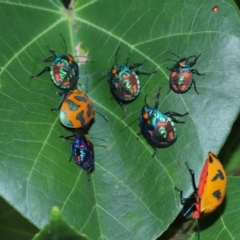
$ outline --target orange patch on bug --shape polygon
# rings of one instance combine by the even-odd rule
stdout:
[[[210,152],[207,159],[206,160],[200,176],[197,194],[196,203],[196,209],[193,214],[193,219],[198,219],[209,214],[215,210],[220,206],[224,199],[226,193],[227,177],[224,169],[221,163],[217,157],[212,153]],[[221,195],[219,199],[215,197],[213,193],[219,190]],[[219,170],[221,172],[223,179],[215,177],[219,174]],[[214,181],[212,180],[215,179]]]
[[[148,119],[149,116],[147,112],[146,111],[143,115],[142,113],[142,117],[145,119]]]
[[[65,98],[62,104],[61,109],[66,115],[66,120],[72,122],[73,128],[79,128],[86,127],[93,119],[95,115],[95,111],[92,102],[85,93],[76,89],[76,90],[71,91]],[[69,108],[68,100],[74,103],[74,104],[79,107],[74,111]],[[84,127],[81,122],[77,118],[77,117],[79,113],[81,113],[84,120]],[[81,101],[77,99],[77,97],[82,97],[85,101]]]

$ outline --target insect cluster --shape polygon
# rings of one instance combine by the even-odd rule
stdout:
[[[89,174],[93,171],[94,167],[94,149],[93,145],[87,137],[83,134],[77,133],[77,130],[87,128],[94,118],[95,112],[93,104],[90,98],[82,91],[77,88],[78,84],[79,72],[79,68],[73,56],[67,53],[67,48],[65,54],[59,54],[53,50],[48,46],[48,50],[53,55],[43,60],[41,58],[40,61],[45,62],[51,62],[53,65],[46,67],[40,72],[36,75],[31,76],[31,78],[35,78],[41,75],[46,72],[50,72],[50,77],[54,85],[64,91],[55,93],[62,97],[56,109],[51,109],[52,111],[56,110],[60,110],[60,120],[62,125],[72,130],[74,134],[66,137],[60,136],[61,138],[74,141],[71,145],[71,156],[69,162],[74,157],[76,163],[86,171],[89,179]],[[62,36],[65,46],[67,46],[64,39]]]
[[[56,108],[51,110],[60,110],[60,120],[62,125],[72,130],[73,134],[67,137],[61,136],[61,138],[72,141],[70,161],[73,157],[76,163],[87,172],[87,177],[94,170],[94,147],[90,140],[83,134],[77,133],[79,129],[87,129],[95,116],[95,110],[91,99],[82,91],[78,90],[79,68],[73,56],[67,53],[67,48],[64,54],[59,54],[49,47],[47,48],[52,55],[45,59],[39,59],[43,62],[52,62],[51,66],[45,67],[42,71],[30,78],[40,77],[45,72],[50,72],[50,77],[54,85],[63,91],[59,93],[55,92],[62,98]],[[225,172],[220,162],[214,154],[209,152],[208,157],[204,165],[200,178],[198,187],[195,185],[194,172],[186,163],[188,171],[190,172],[193,186],[194,194],[194,198],[184,198],[182,190],[176,189],[180,194],[180,200],[184,207],[184,217],[193,212],[192,216],[196,221],[198,226],[198,219],[214,211],[222,202],[225,196],[227,179]],[[157,149],[171,146],[177,140],[177,129],[174,123],[185,123],[176,118],[185,117],[188,113],[180,113],[173,111],[163,112],[159,110],[160,87],[159,86],[154,107],[150,107],[147,103],[147,94],[145,97],[145,102],[142,108],[139,123],[140,128],[143,135],[154,150],[152,157],[156,155]],[[112,94],[123,110],[123,116],[126,117],[126,108],[124,104],[134,101],[140,93],[140,82],[139,75],[154,75],[156,71],[149,72],[135,68],[143,66],[146,60],[138,63],[134,63],[128,66],[130,53],[123,64],[117,64],[117,57],[120,47],[118,47],[115,54],[115,62],[109,71],[108,76],[108,80]],[[171,68],[167,68],[170,72],[168,93],[172,90],[178,94],[186,93],[193,85],[195,92],[199,94],[197,90],[196,83],[193,75],[203,76],[203,74],[192,68],[198,61],[200,55],[182,58],[173,53],[170,53],[179,59]],[[63,39],[66,47],[64,38]]]

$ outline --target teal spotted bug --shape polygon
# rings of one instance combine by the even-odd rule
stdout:
[[[146,101],[147,95],[145,97],[145,104],[142,109],[140,120],[140,125],[141,131],[147,140],[154,150],[153,157],[157,151],[157,147],[167,147],[171,145],[176,141],[177,137],[177,132],[176,128],[175,123],[184,123],[183,121],[179,121],[174,117],[182,117],[188,114],[188,112],[181,114],[176,112],[170,111],[164,113],[158,110],[160,91],[160,87],[157,95],[155,103],[155,107],[149,107]]]
[[[129,66],[128,65],[130,55],[130,53],[126,59],[124,64],[118,64],[117,61],[117,55],[120,47],[118,47],[118,48],[115,55],[115,63],[112,67],[109,73],[108,78],[111,90],[115,98],[122,108],[124,112],[124,116],[126,116],[126,109],[123,104],[124,103],[130,102],[136,99],[140,92],[140,81],[138,75],[142,74],[143,75],[151,75],[157,72],[155,71],[151,72],[147,72],[139,69],[135,71],[133,70],[134,68],[142,66],[146,61],[146,60],[140,63],[134,63]]]
[[[69,161],[71,161],[73,157],[75,161],[77,165],[78,165],[86,171],[89,182],[90,180],[89,176],[92,171],[93,171],[94,167],[94,163],[95,159],[94,154],[94,147],[91,141],[84,135],[82,135],[75,133],[74,135],[68,136],[67,137],[61,136],[60,137],[66,140],[73,140],[72,144],[71,145],[71,155]]]
[[[79,67],[77,63],[72,55],[68,53],[63,54],[59,54],[48,46],[47,47],[50,53],[52,53],[52,56],[48,57],[49,58],[43,59],[39,58],[40,61],[45,62],[52,62],[52,66],[48,66],[43,69],[42,71],[35,75],[33,75],[29,78],[35,78],[40,76],[44,73],[46,72],[50,72],[50,77],[55,86],[56,86],[61,89],[66,90],[70,90],[74,89],[77,83],[79,75]],[[62,35],[61,35],[63,39],[65,45],[66,51],[67,52],[66,42],[65,41]]]

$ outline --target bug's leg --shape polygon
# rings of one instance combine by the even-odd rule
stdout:
[[[91,171],[89,170],[86,171],[88,182],[90,182],[90,175]]]
[[[87,172],[86,170],[88,180],[90,183],[90,175],[94,170],[94,165],[88,169],[87,168]]]
[[[193,57],[195,57],[194,61],[189,63],[191,68],[193,66],[196,64],[196,63],[198,59],[201,55],[200,53],[198,56],[191,56],[186,59],[188,60]]]
[[[53,89],[51,90],[55,91],[56,94],[60,96],[61,96],[60,102],[59,103],[57,107],[58,108],[51,109],[51,111],[56,111],[60,109],[65,97],[68,93],[69,92],[62,92],[60,93],[56,91]]]
[[[182,117],[190,113],[188,112],[187,112],[183,114],[178,113],[176,112],[170,111],[164,114],[171,114],[171,116],[177,116]]]
[[[145,96],[145,104],[148,108],[147,99],[147,93]]]
[[[192,84],[193,82],[194,89],[197,94],[199,94],[199,92],[198,92],[196,87],[196,83],[194,79],[192,79]]]
[[[187,112],[183,114],[178,113],[171,111],[167,112],[164,114],[172,118],[173,121],[177,123],[186,123],[184,121],[180,121],[173,117],[175,116],[182,117],[190,113],[188,112]]]
[[[126,119],[127,118],[134,114],[138,112],[138,113],[142,110],[140,109],[137,110],[132,112],[126,115]],[[129,126],[135,122],[135,121],[139,120],[139,117],[134,120],[134,121],[127,125]]]
[[[173,122],[178,123],[184,123],[182,124],[186,123],[184,121],[180,121],[175,118],[172,116],[171,117],[173,121]],[[166,113],[166,115],[167,115],[167,114]]]
[[[105,115],[98,111],[97,112],[95,108],[95,112],[105,119],[106,122],[108,122],[108,119]]]
[[[196,203],[194,201],[197,199],[193,198],[187,198],[186,200],[190,201],[190,199],[193,203],[189,206],[187,208],[184,212],[183,210],[183,217],[185,217],[189,215],[189,213],[193,211],[193,209],[197,208],[196,207]]]
[[[54,57],[52,56],[49,57],[45,59],[41,59],[43,58],[38,57],[38,61],[39,60],[42,62],[53,62]]]
[[[154,151],[152,155],[152,159],[156,154],[158,149],[157,148],[150,140],[151,138],[150,137],[145,135],[146,138],[149,144],[150,144]]]
[[[167,93],[168,95],[172,89],[170,79],[169,82],[169,89]]]
[[[69,161],[70,163],[74,155],[74,143],[72,143],[71,146],[71,155],[69,159]]]
[[[173,68],[167,68],[169,67],[165,68],[172,72],[173,70]]]
[[[123,120],[126,116],[126,108],[123,104],[122,102],[118,101],[119,104],[123,110],[123,116],[121,120]]]
[[[197,193],[197,189],[195,179],[195,172],[191,169],[189,167],[187,163],[186,161],[185,163],[189,172],[191,176],[192,183],[195,195]]]
[[[41,72],[35,75],[30,76],[30,78],[36,78],[43,74],[44,73],[48,71],[49,72],[50,71],[50,67],[45,67]]]
[[[147,60],[146,58],[143,62],[139,63],[134,63],[129,66],[129,69],[132,70],[134,68],[142,66]]]
[[[184,199],[183,196],[183,191],[179,189],[176,187],[175,186],[175,190],[179,192],[180,200],[181,204],[184,205],[186,201],[185,197]]]
[[[54,55],[57,56],[57,53],[48,46],[47,47],[49,51],[50,52]]]
[[[183,191],[175,187],[175,190],[179,192],[180,199],[180,203],[184,206],[187,206],[187,208],[185,212],[184,210],[182,215],[185,217],[191,212],[193,208],[195,208],[196,205],[195,200],[197,199],[193,198],[184,198],[183,195]],[[190,203],[191,205],[188,204]]]
[[[155,109],[158,109],[159,103],[160,93],[161,87],[159,87],[159,90],[156,98],[155,105]]]
[[[194,55],[190,56],[187,58],[186,59],[189,63],[190,64],[195,63],[192,65],[190,66],[194,66],[193,65],[196,64],[197,59],[198,59],[201,54],[199,54],[199,56]],[[194,57],[195,58],[194,62],[189,62],[189,59]]]
[[[61,136],[59,137],[65,140],[74,140],[72,139],[76,137],[76,134],[69,136]]]
[[[195,197],[189,198],[184,198],[183,195],[183,191],[179,189],[176,187],[175,186],[175,190],[179,192],[180,199],[180,203],[184,206],[187,202],[187,205],[189,201],[194,201],[195,199]],[[189,207],[192,209],[192,208],[195,204],[194,202],[193,206]]]
[[[197,227],[198,232],[197,230],[198,234],[198,240],[200,240],[200,230],[199,223],[198,219],[195,219]]]
[[[145,134],[143,134],[147,140],[149,144],[150,144],[154,151],[152,155],[152,159],[156,154],[158,149],[151,141],[151,137],[149,133],[147,134],[149,134],[148,136],[145,132]],[[137,134],[140,135],[144,132],[143,131],[139,133]]]
[[[191,72],[192,74],[196,74],[200,76],[206,75],[203,73],[204,74],[199,73],[196,69],[191,69]]]
[[[117,96],[116,98],[114,94],[113,94],[111,99],[115,98],[114,99],[116,100],[123,110],[123,118],[120,120],[123,120],[126,116],[127,115],[126,112],[126,108],[123,103],[119,100],[118,100]]]
[[[151,146],[153,147],[154,151],[152,155],[152,158],[156,155],[157,151],[158,150],[156,146],[152,145]]]
[[[157,72],[157,70],[156,70],[152,72],[147,72],[142,70],[138,70],[134,72],[138,75],[140,74],[145,75],[151,75]]]
[[[54,91],[56,95],[60,96],[64,96],[62,95],[66,96],[67,95],[69,91],[59,92],[58,92],[54,89],[51,90]]]
[[[168,95],[172,89],[170,88],[172,87],[170,87],[167,93]]]

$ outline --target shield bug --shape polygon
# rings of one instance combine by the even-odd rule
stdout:
[[[153,157],[156,153],[157,149],[157,147],[167,147],[171,145],[176,141],[177,137],[177,133],[175,125],[175,123],[184,123],[183,121],[179,121],[174,117],[182,117],[188,114],[188,112],[182,114],[175,112],[171,111],[164,113],[159,110],[158,111],[160,92],[160,87],[155,102],[155,107],[149,107],[146,100],[147,96],[146,94],[145,99],[145,105],[143,106],[141,115],[140,120],[140,125],[141,131],[147,140],[154,149],[154,152]]]
[[[60,137],[66,140],[71,140],[73,141],[71,145],[71,155],[69,161],[71,161],[73,157],[75,161],[77,165],[78,165],[85,170],[87,174],[88,180],[90,180],[89,175],[93,170],[94,168],[94,160],[95,162],[94,153],[94,147],[90,140],[84,135],[79,135],[75,133],[74,135],[68,136],[67,137],[61,136]]]
[[[179,58],[180,59],[177,63],[176,62],[172,68],[166,68],[171,71],[170,78],[169,82],[170,86],[168,93],[172,90],[177,93],[184,93],[188,91],[192,85],[193,83],[194,87],[194,90],[199,94],[196,88],[196,84],[192,74],[196,74],[200,76],[205,75],[200,73],[195,69],[191,69],[196,63],[201,54],[197,56],[191,56],[187,58],[181,58],[175,54],[170,52],[173,55]],[[191,63],[189,60],[190,58],[195,58]]]
[[[222,203],[225,197],[227,181],[227,177],[224,169],[219,159],[211,152],[209,152],[201,173],[199,181],[198,188],[196,187],[195,178],[195,174],[193,170],[189,168],[188,164],[186,163],[187,168],[191,176],[194,193],[194,197],[188,198],[183,198],[183,192],[177,188],[175,188],[180,194],[180,202],[184,207],[183,216],[185,217],[192,213],[192,217],[196,222],[198,230],[198,237],[200,240],[199,225],[198,220],[203,217],[208,215],[217,209]]]
[[[90,122],[94,119],[95,113],[94,107],[92,102],[88,96],[83,92],[77,89],[68,92],[56,93],[57,94],[62,97],[57,108],[56,109],[52,109],[52,111],[61,109],[60,110],[60,120],[63,125],[69,128],[84,128],[88,126]]]
[[[143,75],[151,75],[157,72],[155,71],[151,72],[147,72],[139,69],[134,71],[134,68],[142,66],[146,61],[146,60],[140,63],[134,63],[129,66],[128,65],[130,54],[129,52],[129,54],[124,63],[125,64],[118,64],[117,61],[117,57],[120,47],[118,47],[116,52],[115,55],[115,63],[112,67],[109,73],[108,78],[111,90],[115,98],[122,108],[124,113],[124,118],[126,115],[126,109],[123,103],[126,103],[132,101],[136,99],[140,92],[140,81],[138,75],[142,74]]]
[[[70,90],[76,87],[79,75],[79,69],[78,65],[74,60],[73,56],[71,54],[67,53],[67,48],[65,40],[61,34],[60,34],[64,42],[66,53],[64,54],[59,54],[48,46],[47,47],[52,56],[48,57],[49,58],[43,59],[39,58],[40,61],[45,62],[52,62],[52,66],[48,66],[43,69],[42,71],[35,75],[33,75],[29,78],[35,78],[40,76],[44,73],[46,72],[50,72],[50,77],[54,84],[55,85],[59,88],[65,90]]]

